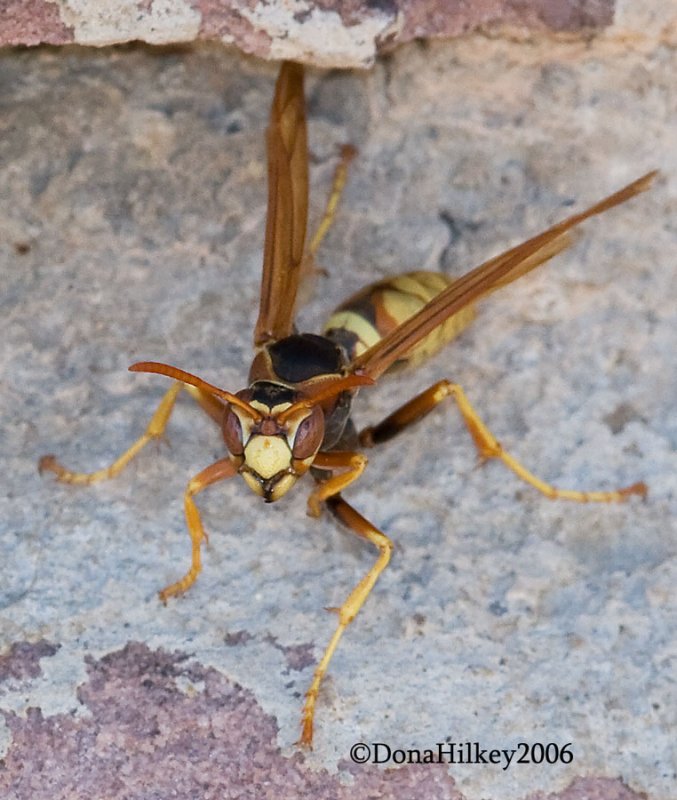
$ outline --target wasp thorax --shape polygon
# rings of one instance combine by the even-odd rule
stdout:
[[[261,380],[236,395],[244,401],[243,406],[231,404],[226,409],[223,422],[223,434],[226,445],[239,468],[240,473],[252,490],[269,502],[275,501],[284,495],[310,467],[324,437],[324,415],[320,407],[304,403],[302,394],[286,386]]]

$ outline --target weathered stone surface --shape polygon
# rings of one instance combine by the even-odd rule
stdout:
[[[518,44],[475,36],[452,44],[410,45],[366,73],[308,71],[312,228],[320,214],[341,142],[359,147],[335,224],[320,252],[315,294],[299,315],[302,329],[315,330],[338,301],[369,282],[401,269],[430,268],[458,274],[656,166],[665,174],[652,191],[586,225],[576,246],[539,272],[486,300],[473,327],[431,362],[361,393],[354,407],[360,425],[379,420],[402,400],[445,376],[458,381],[505,446],[543,477],[566,487],[611,488],[643,479],[651,486],[648,500],[617,506],[578,506],[544,500],[495,463],[477,469],[475,450],[453,407],[444,406],[397,440],[372,452],[366,474],[345,496],[397,543],[393,560],[337,651],[318,709],[315,751],[303,757],[293,749],[303,694],[335,620],[322,609],[338,605],[373,561],[373,553],[330,522],[305,516],[305,484],[278,505],[263,506],[239,481],[215,487],[197,498],[210,536],[201,577],[187,597],[162,607],[155,592],[186,569],[189,549],[180,500],[188,478],[224,454],[220,434],[187,398],[180,400],[163,444],[146,450],[117,480],[88,489],[67,488],[36,472],[37,457],[52,451],[76,469],[100,468],[140,433],[167,384],[161,378],[129,374],[126,366],[140,358],[173,362],[234,391],[245,383],[257,302],[266,197],[263,139],[276,69],[213,45],[190,48],[50,49],[0,53],[0,443],[3,461],[0,501],[0,746],[0,796],[21,799],[224,797],[224,772],[231,796],[288,797],[501,798],[674,800],[677,436],[675,368],[677,213],[676,51],[653,40]],[[572,744],[571,764],[403,766],[390,770],[348,763],[350,747],[358,741],[424,749],[446,741],[512,749],[520,742]]]
[[[208,39],[232,44],[245,52],[269,59],[288,58],[327,67],[367,66],[377,54],[414,39],[454,37],[476,30],[498,31],[582,34],[605,29],[614,20],[615,0],[480,0],[470,3],[459,0],[119,0],[113,4],[107,0],[7,0],[0,5],[0,44],[74,43],[98,46],[139,40],[154,44],[180,43]],[[674,0],[659,5],[664,22],[676,19]],[[635,32],[643,36],[647,32],[640,27]]]

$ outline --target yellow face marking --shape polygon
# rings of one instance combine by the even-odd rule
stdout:
[[[250,473],[244,470],[241,474],[243,478],[251,490],[256,494],[262,497],[264,497],[263,488],[259,481]]]
[[[297,481],[297,476],[293,474],[286,474],[277,481],[270,496],[271,501],[275,501],[281,498]]]
[[[245,469],[241,474],[246,483],[254,493],[270,502],[273,502],[279,499],[288,492],[298,479],[299,475],[291,473],[283,473],[275,483],[269,488],[271,493],[267,494],[261,481],[255,475]]]
[[[265,416],[271,415],[276,416],[291,405],[289,402],[281,403],[273,407],[272,409],[265,404],[259,401],[253,400],[250,404],[254,409],[261,412]]]
[[[267,479],[284,470],[289,468],[291,464],[291,452],[285,440],[278,436],[268,436],[259,434],[251,437],[244,450],[246,464],[262,478]]]

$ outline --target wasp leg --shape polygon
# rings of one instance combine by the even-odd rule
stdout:
[[[322,241],[333,222],[338,204],[346,183],[348,166],[357,153],[356,147],[350,145],[342,145],[340,153],[341,159],[336,168],[331,191],[329,195],[323,217],[309,245],[308,250],[310,257],[314,257]]]
[[[322,469],[346,469],[346,471],[338,475],[333,475],[326,480],[319,483],[308,498],[308,514],[313,517],[319,517],[321,512],[321,503],[336,495],[349,485],[360,477],[367,464],[367,458],[359,453],[347,451],[318,452],[313,462],[313,466]]]
[[[501,445],[480,419],[459,385],[444,380],[437,383],[404,405],[376,426],[365,428],[359,435],[360,445],[367,447],[386,441],[427,414],[445,398],[451,396],[455,402],[482,458],[498,458],[521,479],[551,499],[563,499],[579,502],[622,502],[630,495],[646,496],[648,489],[645,483],[639,482],[614,491],[598,492],[589,492],[559,489],[543,481],[528,470],[516,459],[503,449]]]
[[[192,555],[190,568],[182,578],[166,587],[158,593],[163,603],[170,597],[182,594],[189,589],[195,581],[201,569],[201,542],[207,538],[203,528],[201,518],[193,497],[207,487],[217,482],[230,478],[237,473],[237,467],[231,462],[230,458],[224,458],[207,467],[190,480],[184,494],[184,506],[186,521],[192,544]]]
[[[337,610],[339,622],[321,660],[315,670],[312,682],[306,694],[306,698],[302,714],[302,732],[298,744],[307,747],[312,746],[315,707],[321,683],[341,637],[347,627],[354,619],[370,593],[376,581],[389,562],[393,546],[391,540],[362,516],[338,495],[327,498],[327,505],[333,514],[356,535],[372,543],[379,550],[379,555],[373,566],[352,591],[341,607]]]
[[[169,421],[177,397],[182,388],[189,392],[212,418],[219,422],[223,414],[223,409],[214,398],[194,387],[175,382],[165,394],[152,417],[144,433],[117,459],[108,467],[89,473],[71,471],[60,464],[54,455],[43,456],[39,461],[38,468],[40,472],[49,471],[53,472],[59,481],[77,485],[88,485],[117,476],[124,468],[151,440],[161,438]]]

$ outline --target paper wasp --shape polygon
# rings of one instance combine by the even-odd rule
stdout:
[[[308,208],[308,155],[302,66],[287,62],[280,69],[267,135],[268,205],[260,302],[254,334],[255,356],[249,372],[249,387],[233,394],[179,368],[156,362],[137,362],[130,371],[162,374],[174,379],[142,436],[109,467],[92,473],[77,473],[62,467],[52,455],[41,458],[40,469],[53,471],[60,481],[85,485],[116,476],[149,441],[162,436],[180,390],[185,389],[220,427],[229,454],[191,478],[184,493],[185,516],[192,543],[191,565],[184,576],[159,592],[163,601],[186,592],[201,571],[201,546],[206,537],[194,496],[209,486],[240,474],[250,488],[266,502],[278,501],[308,471],[316,481],[308,500],[309,515],[319,516],[324,503],[338,520],[377,549],[378,558],[338,610],[338,625],[314,674],[303,708],[300,744],[312,744],[315,707],[321,683],[342,634],[359,611],[391,556],[393,542],[345,501],[341,494],[364,472],[367,461],[359,450],[385,442],[432,411],[445,397],[453,398],[482,458],[498,458],[517,476],[550,498],[561,498],[581,502],[612,502],[647,493],[643,482],[613,491],[560,490],[537,478],[503,448],[477,415],[460,386],[443,379],[410,400],[378,424],[357,432],[350,417],[351,402],[359,388],[373,385],[391,366],[421,361],[455,336],[473,320],[475,302],[527,273],[569,246],[569,231],[588,218],[608,210],[648,188],[656,173],[649,173],[606,198],[455,279],[433,272],[412,272],[368,286],[341,305],[330,318],[322,335],[298,333],[293,322],[298,285],[334,216],[353,151],[345,147],[319,230],[306,249],[305,243]]]

